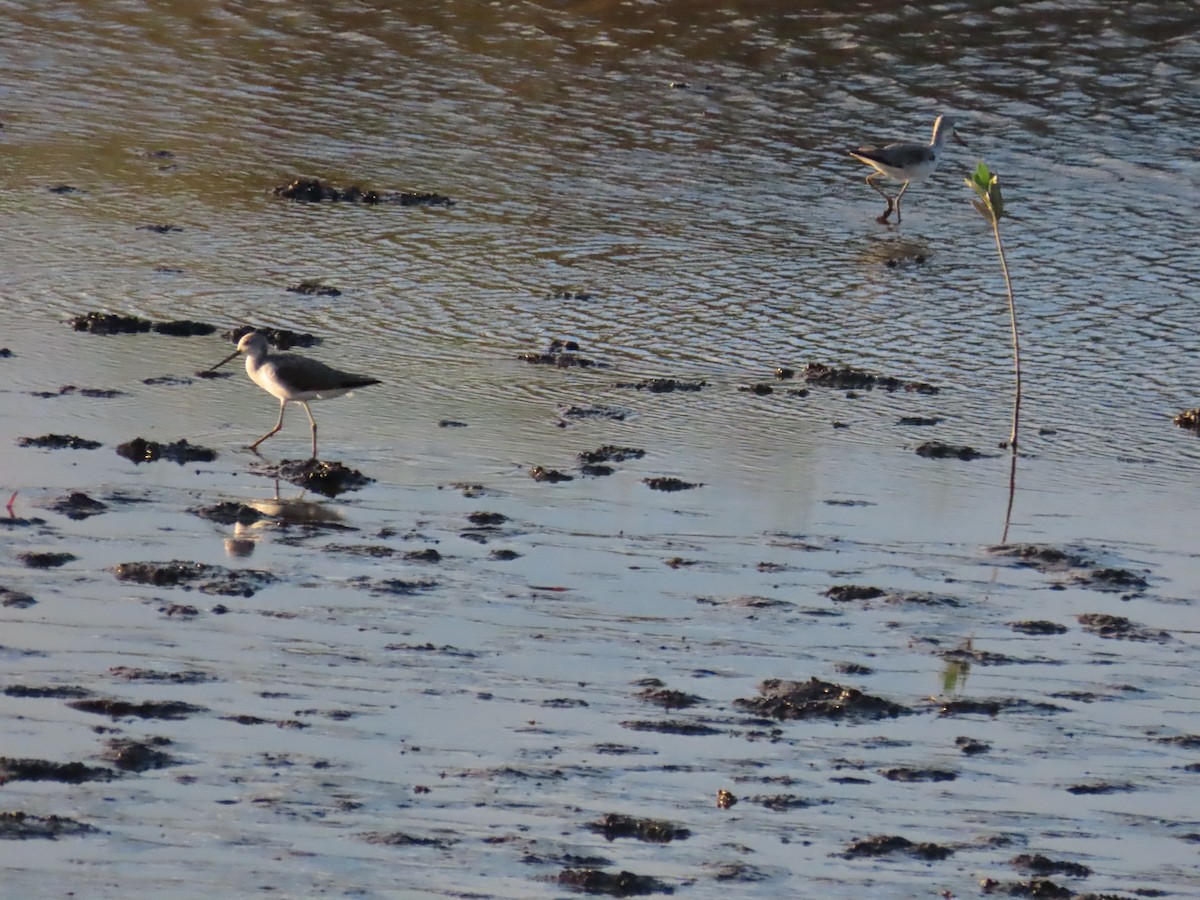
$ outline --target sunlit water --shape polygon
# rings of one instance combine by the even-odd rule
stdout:
[[[961,180],[982,158],[1000,175],[1011,217],[1002,224],[1019,308],[1025,381],[1022,451],[1010,539],[1104,547],[1119,563],[1152,570],[1160,602],[1117,611],[1164,629],[1194,626],[1197,441],[1170,418],[1197,403],[1194,210],[1200,206],[1200,17],[1191,3],[981,5],[725,3],[411,4],[386,12],[369,4],[0,4],[0,164],[5,312],[0,409],[7,486],[33,502],[90,486],[168,491],[153,517],[102,517],[81,528],[95,572],[140,548],[139,528],[171,529],[150,555],[222,562],[219,539],[181,512],[191,503],[270,495],[240,449],[272,425],[276,404],[244,378],[146,387],[142,379],[206,368],[229,350],[218,338],[102,337],[72,333],[65,320],[87,310],[309,329],[324,339],[312,354],[385,383],[315,408],[324,452],[379,479],[351,502],[361,525],[453,533],[465,511],[495,505],[519,521],[520,564],[459,573],[445,614],[423,613],[420,641],[523,651],[529,667],[482,663],[480,679],[513,677],[515,693],[573,678],[574,652],[588,657],[608,691],[661,671],[624,645],[646,605],[671,606],[641,639],[672,642],[681,632],[707,649],[671,670],[722,669],[721,641],[732,641],[737,683],[695,690],[719,701],[749,694],[756,678],[833,674],[822,664],[906,645],[910,630],[959,641],[1006,619],[931,624],[910,613],[894,636],[882,610],[851,628],[786,617],[783,644],[740,617],[718,626],[693,611],[697,597],[769,593],[809,606],[831,582],[862,580],[925,589],[950,576],[989,592],[979,549],[1003,534],[1012,372],[1008,314],[991,234]],[[937,113],[957,114],[969,148],[954,147],[936,177],[907,193],[901,227],[877,226],[881,203],[845,147],[926,136]],[[939,395],[828,392],[758,397],[737,389],[816,360],[938,384]],[[299,175],[384,190],[435,191],[455,199],[453,208],[289,204],[270,188]],[[1193,643],[1177,656],[1148,647],[1126,679],[1155,682],[1153,717],[1184,719],[1196,702]],[[217,447],[223,462],[203,472],[114,464],[110,445],[138,435]],[[551,487],[528,479],[530,465],[572,469],[576,453],[608,442],[646,448],[647,459],[612,476]],[[425,774],[473,765],[454,754],[490,746],[458,723],[476,715],[471,693],[428,706],[428,742],[447,755]],[[887,895],[887,875],[847,876],[835,845],[805,857],[823,896]],[[457,885],[514,897],[556,893],[509,859],[504,882],[474,882],[425,862],[422,890]],[[665,786],[658,768],[634,776],[628,795],[674,818],[673,791],[709,798],[720,782]],[[106,442],[103,459],[16,450],[16,437],[61,430]],[[919,696],[939,691],[938,661],[880,664],[893,686]],[[604,368],[554,370],[518,360],[560,336]],[[326,562],[266,543],[252,563],[319,582]],[[510,592],[563,583],[585,592],[579,603],[526,614]],[[969,464],[918,459],[913,447],[933,437],[996,454]],[[1040,803],[999,789],[1016,771],[962,802],[985,822],[991,796],[1026,815]],[[761,896],[793,892],[801,870],[773,845]],[[621,386],[651,375],[706,381],[700,393],[651,395]],[[1004,617],[1049,617],[1042,600],[1022,606],[1023,579],[1006,570]],[[628,419],[556,426],[569,403],[616,406]],[[309,440],[302,411],[263,450],[298,456]],[[671,762],[681,739],[621,732],[611,718],[612,741],[664,746],[655,767]],[[31,397],[66,384],[126,390],[113,400]],[[1123,707],[1125,719],[1096,731],[1100,771],[1114,736],[1150,726]],[[705,487],[675,496],[649,494],[642,475],[675,475]],[[644,852],[619,864],[684,879],[697,873]],[[346,613],[347,648],[357,627],[402,628],[376,608]],[[1112,816],[1150,816],[1162,796],[1119,794]],[[242,646],[215,638],[208,665],[223,658],[253,681]],[[521,703],[496,716],[496,740],[520,744]],[[285,291],[305,278],[337,286],[342,296],[318,299]],[[788,547],[805,535],[846,543],[814,558]],[[493,499],[468,502],[439,484],[483,482]],[[1000,666],[975,677],[1013,691],[1023,674]],[[693,554],[713,566],[679,573],[661,561]],[[909,896],[921,865],[909,863],[891,896]],[[934,429],[896,426],[905,414],[943,417]],[[339,694],[314,668],[310,688],[332,705]],[[327,754],[371,754],[367,733]],[[1085,663],[1037,679],[1076,684]],[[754,573],[763,561],[792,567],[786,579]],[[530,635],[543,626],[556,635],[544,654]],[[468,599],[478,591],[497,605],[478,615]],[[1036,746],[1052,728],[1041,723],[1021,738]],[[432,676],[452,684],[463,675],[447,663]],[[1060,615],[1097,610],[1085,594]],[[967,891],[970,863],[946,882]],[[347,850],[396,859],[395,847]],[[497,744],[487,766],[518,752]],[[9,559],[8,581],[31,576]],[[1069,781],[1047,768],[1039,785]],[[118,663],[77,663],[82,674]]]

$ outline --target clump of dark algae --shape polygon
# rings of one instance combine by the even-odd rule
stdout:
[[[886,592],[879,588],[871,586],[845,584],[847,585],[836,585],[826,590],[823,594],[834,602],[848,602],[869,600],[884,596]]]
[[[1200,408],[1191,409],[1183,411],[1176,415],[1173,420],[1176,425],[1182,428],[1200,433]]]
[[[109,741],[104,757],[113,763],[119,771],[140,772],[168,767],[177,761],[159,747],[169,746],[172,742],[164,737],[152,737],[145,741],[123,738],[116,738]]]
[[[626,871],[611,873],[592,868],[573,869],[569,868],[561,871],[557,878],[559,884],[586,893],[622,897],[643,896],[653,894],[674,894],[673,887],[655,878]]]
[[[918,446],[915,451],[919,456],[932,459],[957,459],[965,461],[970,461],[980,458],[984,455],[970,446],[949,444],[941,441],[928,441]]]
[[[304,489],[332,498],[349,491],[361,489],[375,480],[336,461],[330,462],[312,458],[305,460],[285,460],[277,464],[267,465],[254,470],[259,474],[285,480]]]
[[[735,699],[735,705],[755,714],[781,720],[818,719],[843,720],[873,720],[910,714],[912,710],[887,700],[864,693],[860,690],[813,678],[806,682],[777,679],[766,680],[759,685],[760,697]]]
[[[562,368],[580,367],[585,368],[596,367],[600,365],[589,358],[579,355],[580,345],[573,340],[559,339],[553,339],[544,353],[528,352],[520,354],[519,359],[531,364],[547,365]]]
[[[79,784],[92,781],[110,781],[115,775],[114,770],[104,767],[88,766],[80,762],[58,763],[47,760],[31,758],[16,758],[0,757],[0,784],[12,781],[53,781],[69,784]]]
[[[297,284],[287,287],[285,291],[307,296],[313,296],[334,297],[341,296],[342,291],[335,287],[315,280],[302,280]]]
[[[198,713],[206,712],[206,708],[179,701],[146,701],[135,703],[120,700],[96,698],[72,701],[67,704],[71,708],[84,712],[109,716],[114,719],[123,718],[133,718],[179,720]]]
[[[145,333],[151,331],[169,336],[189,337],[194,336],[205,336],[213,333],[217,330],[215,326],[209,324],[187,320],[157,322],[139,317],[107,312],[93,311],[71,317],[70,323],[74,330],[101,335],[130,334]]]
[[[618,383],[616,388],[633,389],[658,394],[680,392],[698,392],[706,386],[706,381],[692,381],[663,377],[644,379],[638,382]]]
[[[276,581],[276,576],[268,572],[248,569],[227,569],[223,567],[204,563],[174,560],[167,562],[129,562],[120,564],[110,569],[119,581],[158,587],[175,587],[194,588],[204,593],[213,595],[250,597],[258,590]]]
[[[57,568],[77,559],[75,555],[68,552],[55,552],[49,551],[45,552],[30,551],[19,553],[18,557],[24,565],[30,568],[42,569]]]
[[[609,813],[596,822],[589,824],[589,830],[604,836],[606,840],[612,841],[621,838],[631,838],[650,843],[669,843],[675,840],[682,840],[692,836],[690,831],[669,821]]]
[[[65,836],[81,835],[98,831],[92,826],[67,818],[54,815],[42,816],[17,811],[15,812],[0,812],[0,840],[20,840],[37,838],[52,839]]]
[[[1144,591],[1150,585],[1144,577],[1127,569],[1099,565],[1083,553],[1063,550],[1049,545],[1019,544],[989,547],[989,553],[1012,559],[1019,565],[1033,568],[1044,574],[1061,574],[1069,576],[1071,583],[1098,590],[1137,593]]]
[[[267,339],[270,345],[281,351],[285,351],[296,348],[311,348],[322,342],[320,338],[308,332],[297,332],[286,329],[267,327],[253,326],[244,324],[221,333],[221,337],[236,345],[246,334],[257,332],[264,335]]]
[[[942,860],[953,854],[953,849],[929,842],[916,843],[899,835],[879,835],[866,838],[855,839],[843,854],[845,858],[851,859],[865,857],[875,857],[899,854],[925,860]]]
[[[81,449],[88,450],[97,449],[103,445],[99,442],[73,435],[48,434],[38,437],[19,437],[17,446],[44,449]]]
[[[645,484],[653,490],[668,492],[674,492],[693,489],[703,486],[703,483],[695,483],[687,482],[675,477],[651,477],[642,479]]]
[[[893,376],[879,375],[846,366],[839,367],[818,363],[808,363],[800,373],[807,383],[814,386],[845,390],[869,390],[878,388],[890,392],[901,390],[923,394],[936,394],[941,389],[930,384],[917,381],[907,381]]]
[[[574,480],[574,476],[564,473],[559,470],[547,468],[539,465],[531,468],[530,473],[532,479],[538,482],[556,483]]]
[[[1037,878],[1022,882],[1003,882],[987,877],[980,882],[981,892],[986,895],[1033,898],[1040,900],[1071,900],[1077,896],[1084,897],[1070,889],[1044,878]]]
[[[1165,643],[1174,640],[1169,632],[1141,626],[1122,616],[1099,613],[1086,613],[1077,617],[1084,630],[1103,638]]]
[[[130,441],[120,444],[116,449],[117,454],[137,464],[167,459],[181,465],[191,462],[210,462],[216,459],[217,453],[212,449],[190,444],[185,438],[170,444],[164,444],[138,437]]]
[[[371,205],[382,204],[394,204],[402,206],[454,206],[454,200],[440,194],[423,192],[364,190],[356,185],[345,188],[335,187],[317,179],[298,179],[274,187],[272,193],[277,196],[298,202],[318,203],[323,202],[345,202]]]
[[[83,492],[73,492],[69,495],[56,499],[48,508],[73,520],[82,520],[94,515],[100,514],[108,510],[108,505],[92,498]]]

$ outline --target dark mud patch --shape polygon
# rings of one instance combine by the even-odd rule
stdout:
[[[68,552],[46,552],[28,551],[20,553],[18,557],[25,566],[30,568],[43,569],[58,568],[79,558]]]
[[[70,321],[73,330],[101,335],[132,334],[153,332],[169,336],[185,337],[204,336],[216,333],[216,327],[210,324],[187,320],[157,322],[138,317],[98,311],[73,316]],[[143,226],[146,231],[156,226]],[[171,229],[176,226],[158,226]]]
[[[568,868],[559,873],[556,881],[561,885],[588,894],[618,897],[630,897],[657,894],[674,894],[674,887],[650,876],[640,875],[627,871],[612,873],[592,868]]]
[[[620,723],[621,727],[634,731],[669,734],[684,736],[707,736],[726,733],[711,726],[700,723],[684,720],[627,720]]]
[[[77,395],[91,399],[109,399],[126,396],[126,392],[117,389],[101,388],[81,388],[75,385],[63,385],[56,391],[36,391],[30,392],[31,396],[43,399]]]
[[[1191,409],[1183,411],[1176,415],[1173,420],[1176,425],[1187,430],[1191,430],[1200,433],[1200,408]]]
[[[646,454],[643,449],[610,445],[605,445],[594,450],[580,452],[577,457],[583,467],[594,466],[643,458]]]
[[[951,770],[929,768],[896,767],[882,770],[880,774],[891,781],[907,783],[944,782],[957,780],[958,773]]]
[[[247,334],[254,332],[262,333],[267,339],[269,344],[281,351],[285,351],[296,348],[312,348],[321,342],[320,338],[310,333],[263,326],[241,325],[221,333],[224,339],[235,345]],[[212,373],[217,376],[224,373]]]
[[[901,855],[923,860],[934,861],[946,859],[955,852],[952,848],[929,842],[918,843],[897,835],[880,835],[853,840],[842,855],[848,859]]]
[[[468,514],[467,518],[471,525],[478,528],[496,528],[508,521],[508,517],[500,513],[484,511],[477,511]]]
[[[665,844],[677,840],[684,840],[691,836],[690,831],[669,821],[652,819],[619,814],[609,813],[596,822],[587,825],[592,832],[603,835],[607,841],[612,841],[621,838],[630,838],[649,843]]]
[[[53,781],[69,784],[79,784],[87,782],[112,780],[118,774],[106,767],[88,766],[80,762],[60,763],[40,759],[0,757],[0,784],[12,781]]]
[[[972,738],[964,736],[955,737],[955,746],[964,754],[969,756],[978,755],[990,752],[991,745],[985,742]]]
[[[1019,633],[1036,636],[1060,635],[1066,633],[1069,629],[1065,626],[1058,623],[1042,620],[1027,620],[1008,623],[1011,629]]]
[[[373,479],[338,462],[326,462],[314,458],[306,460],[285,460],[277,464],[267,465],[253,470],[258,474],[285,480],[304,489],[332,498],[349,491],[357,490],[373,483]]]
[[[127,681],[140,681],[156,683],[187,684],[205,683],[217,680],[213,675],[197,670],[189,670],[167,671],[125,666],[115,666],[108,670],[110,676]]]
[[[939,441],[929,441],[918,446],[915,451],[917,455],[932,459],[957,459],[965,461],[970,461],[981,458],[985,455],[969,446],[963,445],[954,445]]]
[[[151,330],[153,323],[149,320],[138,317],[97,311],[76,315],[69,320],[73,330],[104,335],[144,333]]]
[[[574,476],[561,472],[560,470],[552,469],[537,465],[530,468],[530,476],[535,481],[545,483],[558,483],[574,480]]]
[[[697,483],[687,482],[675,477],[652,477],[643,479],[641,481],[653,490],[668,492],[675,492],[703,487],[703,483]]]
[[[61,449],[74,449],[93,450],[102,446],[101,442],[87,439],[73,435],[48,434],[37,437],[20,437],[17,442],[19,447],[27,447],[56,450]]]
[[[690,708],[704,701],[704,698],[681,691],[666,688],[660,685],[646,687],[634,695],[643,701],[669,710]]]
[[[884,699],[866,694],[857,689],[822,681],[814,677],[807,682],[773,679],[766,680],[759,686],[760,696],[753,698],[739,698],[734,700],[734,705],[755,714],[781,720],[823,719],[838,720],[874,720],[910,714],[912,710]]]
[[[214,565],[196,562],[174,560],[167,562],[133,562],[123,563],[109,569],[119,581],[158,587],[183,587],[214,595],[251,597],[260,589],[277,581],[277,577],[266,571],[245,569],[233,570]]]
[[[1077,896],[1074,891],[1046,879],[1034,879],[1022,882],[1002,882],[988,878],[980,881],[980,888],[983,895],[1036,898],[1040,900],[1071,900]]]
[[[956,663],[973,665],[990,666],[1037,663],[1049,663],[1044,659],[1032,658],[1028,659],[1015,657],[1000,653],[979,649],[972,646],[965,646],[947,650],[939,651],[936,655],[945,660]]]
[[[73,492],[57,499],[47,508],[73,520],[82,520],[107,511],[108,505],[89,496],[82,492]]]
[[[1074,862],[1054,860],[1040,854],[1021,854],[1010,860],[1010,865],[1022,871],[1041,876],[1058,874],[1076,878],[1087,878],[1093,873],[1089,867]]]
[[[475,659],[480,655],[473,651],[465,650],[449,645],[438,646],[431,643],[419,644],[407,644],[396,643],[385,645],[384,649],[390,651],[401,651],[419,653],[428,653],[451,658],[468,659]]]
[[[257,509],[238,502],[224,501],[210,506],[193,508],[189,511],[195,515],[222,525],[253,525],[268,517]]]
[[[1064,707],[1042,701],[1034,701],[1022,698],[984,699],[959,699],[936,701],[936,708],[941,717],[965,715],[984,715],[994,718],[1003,712],[1022,712],[1052,714],[1068,711]]]
[[[520,360],[530,364],[552,366],[560,368],[591,368],[595,367],[608,368],[589,358],[580,355],[580,345],[573,340],[555,339],[550,342],[545,352],[526,352],[519,355]]]
[[[116,449],[117,454],[137,464],[162,460],[168,460],[181,465],[193,462],[210,462],[216,459],[217,454],[214,450],[190,444],[185,438],[170,444],[164,444],[139,437],[128,442],[120,444]]]
[[[71,819],[54,815],[48,816],[33,815],[18,811],[16,812],[0,812],[0,839],[13,840],[38,839],[56,839],[61,837],[82,835],[98,831],[93,826]]]
[[[571,404],[559,407],[559,415],[566,419],[583,419],[598,420],[623,421],[631,414],[626,410],[600,404],[585,406]]]
[[[1085,631],[1103,638],[1164,643],[1175,640],[1169,632],[1143,627],[1124,617],[1108,614],[1090,613],[1076,616]]]
[[[366,590],[373,594],[383,596],[411,596],[438,588],[438,582],[430,579],[402,579],[398,578],[378,579],[371,579],[365,576],[357,576],[349,580],[350,586]]]
[[[67,703],[71,708],[84,712],[109,716],[114,719],[123,718],[132,718],[177,720],[208,711],[203,707],[179,701],[147,701],[136,703],[112,699],[84,699]]]
[[[367,832],[358,836],[368,844],[397,847],[428,847],[445,850],[454,846],[458,841],[445,838],[426,837],[403,832]]]
[[[454,200],[440,194],[425,192],[364,190],[356,185],[344,188],[334,186],[317,179],[297,178],[273,188],[272,193],[276,196],[298,202],[314,203],[329,202],[359,203],[367,205],[390,204],[404,206],[445,207],[454,206]]]
[[[342,291],[335,287],[315,280],[304,280],[294,285],[288,286],[285,291],[305,296],[335,297],[341,296]]]
[[[164,737],[152,737],[144,741],[120,738],[109,740],[103,757],[121,771],[140,772],[163,768],[176,764],[176,760],[160,748],[172,745],[171,741]]]
[[[30,595],[21,591],[0,586],[0,607],[4,607],[22,609],[35,605],[37,601]]]
[[[846,584],[844,585],[836,585],[823,592],[826,597],[835,602],[847,602],[871,600],[884,596],[886,592],[879,588],[870,586]]]
[[[1141,575],[1128,569],[1101,565],[1084,553],[1045,545],[1026,544],[1022,545],[1002,545],[989,548],[990,554],[1011,559],[1018,565],[1030,567],[1044,574],[1066,576],[1072,584],[1088,587],[1098,590],[1139,593],[1148,588],[1148,581]]]
[[[1066,791],[1074,795],[1106,795],[1135,792],[1137,788],[1132,784],[1128,783],[1108,782],[1099,782],[1074,784],[1067,787]]]
[[[905,380],[892,376],[878,375],[846,366],[837,367],[819,363],[809,363],[803,368],[801,375],[806,382],[814,386],[845,390],[864,390],[881,389],[889,392],[902,391],[926,394],[937,394],[940,388],[923,382]]]
[[[635,382],[628,382],[618,383],[615,387],[625,389],[633,389],[657,394],[681,392],[686,393],[700,392],[706,385],[705,381],[690,381],[672,378],[650,378]]]

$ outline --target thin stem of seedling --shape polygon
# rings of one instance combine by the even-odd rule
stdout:
[[[973,203],[974,207],[992,226],[1005,283],[1010,315],[1014,356],[1015,392],[1010,446],[1012,451],[1016,455],[1018,445],[1021,392],[1020,348],[1014,295],[1005,252],[999,229],[999,221],[1004,215],[1004,205],[997,176],[993,175],[984,163],[980,162],[972,177],[965,179],[968,186],[972,188],[978,197]]]
[[[1019,421],[1022,393],[1019,335],[1013,289],[1007,266],[1006,256],[998,225],[999,219],[995,215],[992,219],[993,230],[1006,288],[1010,315],[1014,360],[1015,391],[1010,445],[1013,453],[1017,452],[1018,443]]]

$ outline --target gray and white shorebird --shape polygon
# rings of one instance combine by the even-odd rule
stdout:
[[[861,147],[848,151],[849,155],[876,169],[866,179],[867,183],[888,201],[887,209],[876,220],[885,225],[892,211],[896,211],[896,224],[901,223],[900,200],[911,183],[923,181],[935,172],[941,160],[946,141],[952,139],[966,147],[965,141],[955,133],[956,120],[952,117],[943,115],[937,118],[933,127],[932,137],[929,143],[907,142],[893,143],[880,148],[872,147]],[[903,183],[899,193],[892,197],[877,183],[884,178]]]
[[[229,362],[241,353],[246,353],[246,371],[252,381],[280,401],[279,417],[274,428],[249,446],[255,452],[261,443],[281,430],[287,402],[300,403],[310,419],[312,439],[312,458],[317,459],[317,426],[308,401],[337,397],[355,389],[381,383],[377,378],[342,371],[318,361],[292,354],[270,353],[267,338],[259,332],[251,332],[241,338],[235,351],[207,371],[212,372]]]

